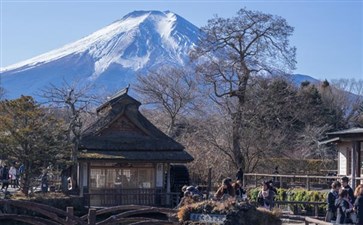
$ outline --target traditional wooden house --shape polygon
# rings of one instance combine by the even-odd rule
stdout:
[[[333,143],[337,145],[338,153],[338,170],[337,172],[339,176],[348,176],[352,178],[352,186],[354,187],[356,183],[360,183],[355,178],[361,178],[362,172],[361,173],[362,167],[362,156],[363,128],[352,128],[350,129],[327,133],[328,139],[319,144],[324,144]]]
[[[171,193],[171,185],[170,168],[173,163],[186,163],[193,160],[192,156],[185,151],[183,146],[166,135],[157,128],[139,112],[139,107],[141,103],[129,96],[126,89],[114,96],[106,103],[97,108],[98,120],[88,127],[84,132],[79,150],[79,160],[78,183],[81,195],[88,199],[90,205],[99,206],[106,206],[126,204],[159,205],[172,205],[176,197],[175,193]]]

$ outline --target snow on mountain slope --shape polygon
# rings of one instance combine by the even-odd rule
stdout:
[[[188,53],[198,40],[199,29],[195,26],[181,17],[169,11],[162,12],[158,11],[134,11],[121,19],[90,35],[60,48],[38,56],[1,69],[1,75],[2,85],[6,90],[8,98],[18,98],[21,94],[32,95],[49,84],[61,84],[63,80],[79,80],[90,81],[109,90],[119,89],[135,81],[135,73],[145,73],[150,69],[162,64],[182,65],[188,61]]]

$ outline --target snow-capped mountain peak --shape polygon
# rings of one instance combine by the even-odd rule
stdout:
[[[115,82],[119,87],[125,83],[133,83],[134,73],[139,72],[146,71],[161,64],[171,64],[182,65],[186,62],[189,50],[195,45],[198,39],[199,29],[192,24],[176,14],[169,11],[162,12],[158,11],[135,11],[128,14],[121,19],[75,42],[66,45],[60,48],[35,57],[9,66],[1,69],[2,82],[6,90],[13,88],[11,83],[17,81],[26,79],[34,81],[30,89],[29,87],[22,89],[19,86],[17,95],[24,94],[30,94],[47,83],[57,84],[63,79],[70,79],[75,76],[108,86],[111,84],[117,89]]]

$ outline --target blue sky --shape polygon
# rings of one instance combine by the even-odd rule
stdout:
[[[239,9],[245,7],[251,10],[256,10],[284,17],[295,30],[291,43],[297,47],[297,69],[294,73],[306,74],[319,79],[358,78],[363,80],[363,0],[346,0],[324,1],[320,0],[260,1],[227,0],[223,1],[200,0],[196,1],[151,0],[147,1],[129,0],[131,1],[115,0],[111,1],[51,0],[46,1],[40,0],[34,1],[0,0],[1,9],[0,34],[1,39],[0,60],[0,66],[4,67],[38,55],[57,48],[86,36],[135,10],[158,10],[162,11],[169,10],[178,14],[199,27],[207,24],[207,20],[211,18],[216,14],[222,17],[233,17]]]

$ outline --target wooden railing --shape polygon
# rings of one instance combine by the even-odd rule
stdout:
[[[275,185],[282,187],[288,187],[286,188],[298,186],[304,187],[308,190],[313,189],[311,188],[319,186],[322,188],[330,188],[332,181],[336,180],[341,178],[341,176],[325,176],[303,175],[293,175],[289,174],[285,175],[279,174],[266,174],[250,173],[246,173],[243,177],[243,182],[244,186],[248,186],[253,185],[256,187],[260,186],[260,183],[265,180],[274,180]],[[355,180],[363,180],[361,177],[356,177]]]
[[[320,220],[308,217],[305,217],[305,225],[310,225],[308,224],[312,223],[316,225],[333,225],[333,223],[331,223]]]
[[[172,207],[176,206],[179,202],[179,193],[169,192],[170,193],[165,192],[160,189],[105,189],[95,191],[94,189],[91,193],[84,194],[87,206],[98,206],[107,207],[119,205],[136,205],[159,206],[165,206]]]
[[[119,206],[96,210],[95,208],[90,208],[87,214],[81,217],[75,216],[73,207],[67,207],[67,212],[47,205],[27,201],[11,200],[4,200],[0,199],[0,224],[6,224],[10,221],[16,221],[25,222],[26,224],[41,225],[104,225],[124,223],[126,224],[165,225],[171,225],[178,224],[178,220],[172,215],[175,215],[177,211],[173,209],[132,205],[124,206]],[[30,213],[27,215],[16,214],[17,210],[15,208],[26,209]],[[166,215],[168,219],[156,219],[151,216],[156,213]],[[113,214],[107,218],[105,215],[108,214]],[[36,216],[32,215],[35,211]]]
[[[314,208],[312,216],[318,217],[319,215],[319,206],[324,206],[328,203],[324,202],[313,202],[295,201],[275,201],[275,207],[278,207],[282,205],[288,205],[292,206],[295,215],[296,214],[298,213],[294,211],[298,208],[298,205],[303,205],[304,207],[308,206],[312,206]]]

